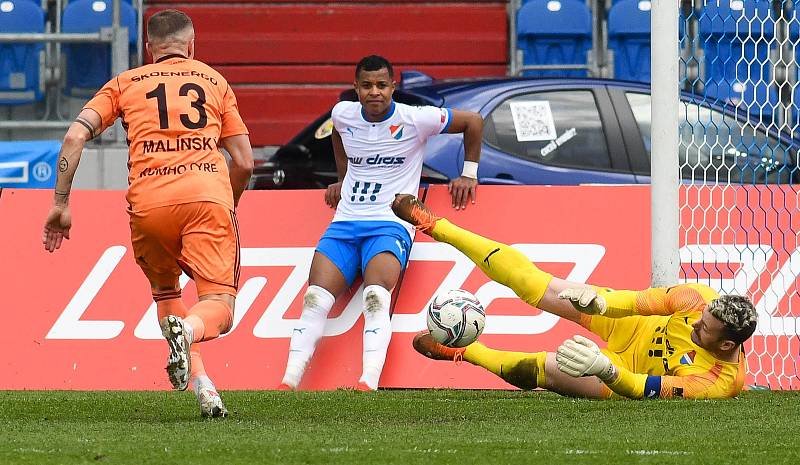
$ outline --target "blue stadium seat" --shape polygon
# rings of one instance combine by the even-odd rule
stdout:
[[[92,95],[111,78],[111,59],[110,44],[69,44],[64,46],[66,61],[66,84],[63,92],[69,96],[80,97],[87,97]],[[78,0],[68,4],[63,13],[62,22],[62,31],[66,33],[80,33],[97,32],[103,27],[110,27],[112,20],[112,10],[113,2],[109,0]],[[136,46],[137,32],[137,19],[136,12],[130,4],[120,1],[120,21],[121,25],[128,27],[129,42],[132,47]]]
[[[616,79],[650,82],[650,52],[651,48],[650,39],[650,10],[651,4],[649,0],[621,0],[614,4],[609,11],[608,20],[608,40],[609,48],[614,51],[614,75]]]
[[[775,18],[768,0],[720,0],[719,6],[710,1],[701,13],[699,21],[700,31],[699,35],[705,54],[705,94],[723,103],[738,104],[752,114],[759,115],[765,121],[769,121],[778,102],[777,89],[771,84],[772,78],[769,54],[774,34]]]
[[[26,43],[18,44],[0,43],[0,104],[9,105],[29,104],[41,100],[43,96],[40,80],[40,55],[43,49],[43,43]],[[0,31],[7,33],[44,33],[45,22],[44,13],[40,6],[27,0],[0,0]]]
[[[523,65],[587,65],[587,52],[592,48],[592,38],[591,15],[585,4],[578,0],[531,0],[523,5],[517,12],[518,47],[523,51]],[[522,75],[531,76],[578,77],[587,76],[587,69],[565,69],[563,70],[525,70]]]
[[[616,0],[609,11],[608,20],[608,38],[609,48],[614,51],[614,78],[634,81],[651,82],[651,0]],[[681,17],[678,26],[679,41],[684,34],[685,19]]]

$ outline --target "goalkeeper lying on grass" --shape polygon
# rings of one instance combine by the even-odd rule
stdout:
[[[755,331],[757,320],[756,310],[748,298],[734,295],[720,296],[709,287],[698,284],[688,284],[667,288],[653,288],[641,291],[618,291],[562,280],[540,270],[517,250],[465,230],[435,215],[412,195],[397,195],[392,207],[396,215],[437,240],[453,245],[472,260],[489,278],[510,288],[528,304],[579,324],[607,342],[607,347],[601,350],[592,340],[577,335],[563,343],[555,353],[525,353],[494,350],[476,342],[464,348],[450,348],[437,343],[427,331],[414,338],[414,349],[430,358],[440,360],[464,360],[487,369],[511,384],[523,389],[545,388],[563,395],[603,399],[615,397],[640,398],[730,398],[742,391],[746,370],[746,363],[742,345]]]

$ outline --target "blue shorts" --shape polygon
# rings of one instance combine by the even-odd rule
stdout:
[[[352,285],[357,275],[363,272],[370,260],[376,255],[383,252],[390,252],[397,257],[403,270],[406,266],[411,245],[411,239],[407,230],[401,224],[390,221],[333,221],[321,238],[315,250],[321,253],[331,260],[342,273],[348,284]]]

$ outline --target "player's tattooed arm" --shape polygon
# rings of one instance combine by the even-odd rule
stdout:
[[[69,200],[70,192],[68,191],[60,191],[56,188],[54,196],[54,200],[56,204],[68,204]]]
[[[100,114],[93,110],[84,109],[68,129],[63,141],[58,157],[58,165],[53,204],[48,213],[42,232],[42,240],[45,250],[53,252],[61,247],[63,240],[69,239],[72,222],[69,200],[73,179],[79,163],[86,142],[95,136],[95,128],[103,128]]]
[[[54,205],[68,206],[73,179],[78,166],[85,143],[96,136],[96,128],[100,128],[102,123],[99,114],[92,110],[84,109],[68,129],[63,141],[58,158],[58,165],[54,199]]]
[[[76,117],[75,122],[81,125],[86,128],[89,133],[89,140],[96,138],[96,129],[92,122],[85,118],[80,115]]]

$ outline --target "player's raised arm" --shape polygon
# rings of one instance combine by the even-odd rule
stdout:
[[[480,114],[470,111],[452,110],[451,121],[447,133],[463,133],[465,150],[464,165],[461,176],[451,181],[448,187],[452,200],[453,207],[457,209],[464,209],[469,201],[475,204],[476,198],[478,163],[479,165],[483,126],[483,119]]]
[[[42,240],[46,250],[52,252],[60,247],[64,238],[69,239],[69,233],[71,226],[71,212],[69,208],[69,198],[74,177],[86,142],[94,138],[101,129],[101,118],[94,110],[84,109],[68,129],[63,141],[57,163],[58,169],[53,204],[48,214],[44,227]]]
[[[239,134],[221,139],[221,144],[231,156],[231,162],[229,168],[229,173],[231,185],[233,193],[234,206],[238,206],[239,201],[249,182],[254,167],[253,154],[248,134]]]

